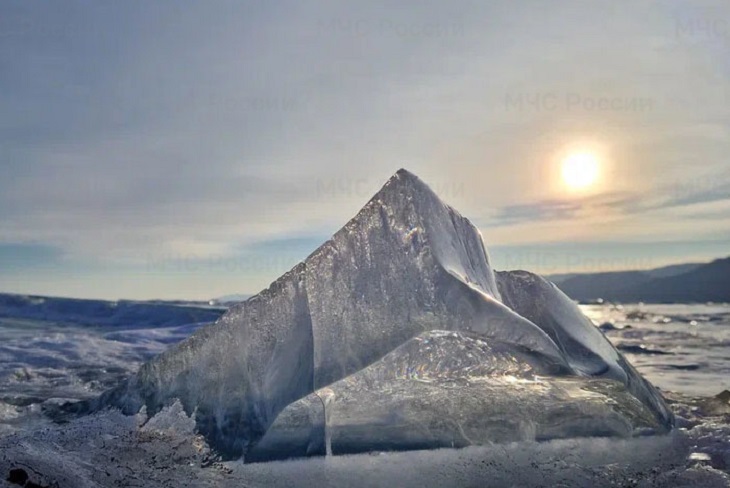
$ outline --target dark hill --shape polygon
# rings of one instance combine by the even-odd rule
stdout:
[[[560,288],[573,299],[580,301],[590,301],[600,298],[611,301],[630,302],[654,302],[658,303],[677,302],[723,302],[730,301],[730,257],[721,259],[705,264],[690,264],[676,265],[644,271],[628,271],[560,276],[557,281]]]

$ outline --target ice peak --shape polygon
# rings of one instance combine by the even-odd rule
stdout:
[[[429,198],[433,198],[441,201],[434,191],[417,176],[406,169],[401,168],[392,176],[388,180],[375,196],[381,196],[388,193],[406,194],[412,197],[419,195],[428,195]]]
[[[404,168],[399,168],[394,174],[391,178],[391,180],[397,178],[401,179],[410,178],[415,179],[420,181],[418,177],[415,174]]]
[[[391,179],[395,178],[404,179],[412,179],[420,182],[421,181],[415,174],[404,168],[400,168],[400,169],[396,171],[396,172]]]

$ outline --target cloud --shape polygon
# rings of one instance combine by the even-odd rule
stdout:
[[[658,206],[665,208],[678,207],[697,204],[730,200],[730,173],[710,175],[699,178],[690,179],[678,183],[672,187],[667,193],[668,194]]]
[[[4,272],[12,272],[22,270],[54,267],[59,265],[63,256],[63,251],[57,248],[45,245],[25,243],[0,243],[0,269]]]
[[[574,217],[583,206],[579,203],[567,201],[543,201],[539,202],[507,206],[499,209],[492,222],[492,226],[512,225],[527,222],[549,220],[562,220]]]
[[[631,208],[635,208],[639,199],[637,195],[625,193],[605,193],[586,197],[560,200],[543,200],[527,203],[505,206],[498,209],[485,225],[491,227],[509,226],[534,222],[541,222],[560,221],[579,218],[588,213],[594,215],[608,209],[613,210],[625,211]]]
[[[283,1],[200,4],[189,2],[178,8],[156,3],[87,4],[74,2],[42,8],[25,2],[0,5],[0,166],[0,241],[6,245],[28,242],[58,250],[69,274],[94,281],[89,290],[136,291],[134,287],[112,290],[107,278],[88,278],[94,269],[114,276],[172,256],[191,255],[214,261],[288,254],[275,243],[333,234],[398,167],[407,166],[475,220],[524,239],[571,239],[577,223],[598,215],[639,216],[702,200],[726,198],[727,187],[694,181],[698,170],[716,176],[727,164],[730,112],[726,97],[728,44],[687,29],[685,19],[720,18],[730,7],[687,12],[655,4],[613,3],[600,6],[559,2],[538,13],[530,2],[464,2],[454,5],[431,1],[395,8],[388,2]],[[555,169],[550,159],[570,144],[593,139],[610,148],[616,172],[603,197],[569,200],[554,190]],[[665,214],[649,226],[658,235],[674,232],[672,215]],[[615,230],[595,224],[595,239],[608,239]],[[186,286],[180,278],[158,286]],[[245,286],[265,285],[263,274]],[[197,280],[215,280],[216,268]]]

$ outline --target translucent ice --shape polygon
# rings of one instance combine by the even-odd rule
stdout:
[[[258,460],[325,453],[329,445],[334,453],[458,446],[517,440],[661,432],[671,429],[673,420],[660,395],[623,358],[567,297],[550,283],[527,272],[494,273],[478,230],[456,211],[442,202],[425,184],[409,172],[400,169],[352,220],[306,259],[259,294],[233,308],[219,320],[143,366],[135,377],[79,410],[95,410],[113,404],[132,414],[145,405],[151,415],[178,398],[188,414],[194,413],[198,429],[223,456]]]

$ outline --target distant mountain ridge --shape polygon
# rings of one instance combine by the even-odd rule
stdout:
[[[216,307],[200,302],[170,301],[140,301],[124,300],[114,301],[41,296],[0,293],[0,319],[18,319],[37,320],[59,324],[68,324],[93,326],[136,327],[168,327],[196,323],[214,322],[226,309],[222,306]]]
[[[235,303],[242,302],[246,300],[253,295],[247,294],[231,294],[223,296],[214,298],[210,300],[209,304],[222,305],[228,306]]]
[[[693,263],[673,265],[649,270],[575,274],[564,274],[547,276],[564,292],[572,298],[579,301],[590,301],[598,299],[623,302],[652,302],[657,303],[680,302],[730,302],[730,257],[715,260],[709,263]]]

